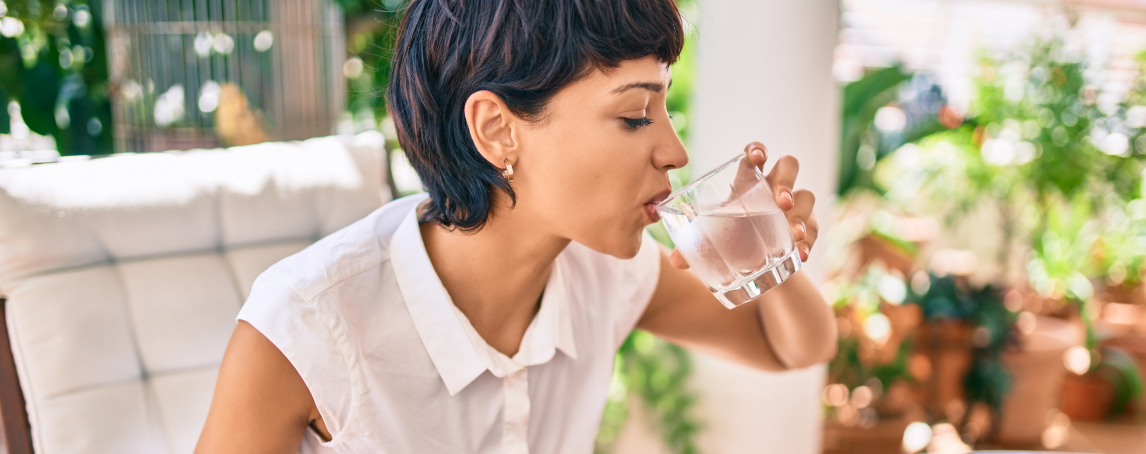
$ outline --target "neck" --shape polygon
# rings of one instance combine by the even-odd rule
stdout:
[[[498,192],[490,218],[480,231],[473,233],[445,229],[440,224],[426,223],[419,226],[431,263],[454,303],[491,347],[511,357],[516,353],[526,330],[540,306],[540,300],[554,262],[570,241],[547,233],[519,210],[510,210],[508,198]]]

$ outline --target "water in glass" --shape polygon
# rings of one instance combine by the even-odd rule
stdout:
[[[710,173],[672,196],[658,207],[662,220],[675,244],[694,272],[724,305],[730,308],[751,300],[780,283],[801,266],[785,215],[776,204],[768,183],[756,168],[744,169],[743,165],[751,166],[750,161],[735,159],[712,173],[739,173],[720,178]],[[745,172],[753,172],[746,179]]]

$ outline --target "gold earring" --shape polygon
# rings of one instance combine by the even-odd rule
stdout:
[[[510,163],[507,158],[504,162],[507,168],[502,171],[503,177],[506,178],[507,182],[512,183],[514,180],[514,173],[513,168],[511,163]]]

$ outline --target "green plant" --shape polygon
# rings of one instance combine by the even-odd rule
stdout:
[[[371,119],[380,119],[386,117],[385,93],[388,86],[390,74],[390,64],[397,37],[397,31],[406,0],[336,0],[343,7],[347,48],[348,53],[361,60],[363,70],[348,80],[347,106],[349,111],[360,118],[367,116]]]
[[[838,195],[846,194],[855,187],[865,186],[865,169],[861,168],[857,162],[857,156],[865,141],[870,143],[876,136],[871,134],[872,125],[878,109],[895,100],[897,95],[893,89],[910,78],[910,74],[904,71],[900,65],[875,71],[856,81],[848,84],[844,89],[842,103],[842,119],[839,158]]]
[[[885,321],[887,330],[894,329],[883,312],[888,309],[885,305],[897,305],[903,302],[902,292],[906,289],[902,279],[890,274],[879,265],[867,267],[863,272],[851,279],[841,278],[828,284],[830,298],[841,324],[848,326],[839,336],[837,355],[828,363],[828,382],[842,384],[851,389],[872,384],[872,380],[878,380],[880,389],[888,389],[897,380],[914,381],[908,370],[908,357],[912,347],[911,338],[906,339],[895,347],[895,353],[888,362],[874,361],[864,345],[873,342],[872,336],[886,338],[888,334],[868,331],[881,331]],[[871,328],[878,324],[878,329]],[[868,321],[874,318],[875,322]]]
[[[107,66],[101,16],[101,2],[97,0],[17,0],[0,3],[0,30],[4,30],[0,37],[0,133],[10,133],[9,103],[14,100],[19,107],[19,115],[30,130],[38,134],[53,137],[61,154],[81,154],[110,153],[112,146],[112,128]]]
[[[965,126],[919,139],[917,148],[932,155],[926,162],[876,169],[876,180],[902,204],[911,199],[957,217],[989,201],[997,207],[1004,239],[998,260],[1004,265],[1013,240],[1029,239],[1036,249],[1049,226],[1044,215],[1056,206],[1086,204],[1092,215],[1101,216],[1102,209],[1119,200],[1130,200],[1141,196],[1142,171],[1145,161],[1146,107],[1138,107],[1146,86],[1143,81],[1122,104],[1100,101],[1109,97],[1087,83],[1085,60],[1067,53],[1060,38],[1032,40],[1022,51],[998,60],[984,56],[979,61],[979,76],[973,81],[978,92]]]
[[[1005,347],[1014,343],[1014,327],[1017,315],[1006,308],[1000,291],[992,285],[973,287],[961,277],[928,274],[926,290],[921,294],[912,289],[908,301],[921,307],[925,320],[956,320],[968,323],[972,328],[971,342],[973,349],[972,364],[963,382],[968,402],[984,402],[997,411],[1001,410],[1003,399],[1010,387],[1011,378],[1001,363],[1001,355]]]
[[[1095,259],[1100,273],[1106,277],[1107,285],[1120,286],[1127,290],[1132,290],[1143,283],[1146,271],[1146,199],[1139,198],[1123,204],[1111,204],[1106,213],[1106,222],[1099,235],[1094,250]]]
[[[1080,235],[1088,220],[1102,217],[1107,207],[1139,196],[1146,150],[1142,148],[1144,127],[1131,117],[1133,104],[1142,100],[1142,84],[1121,104],[1102,100],[1105,95],[1085,79],[1086,61],[1079,56],[1070,55],[1059,38],[1037,40],[1008,66],[990,59],[981,60],[981,76],[978,82],[977,116],[985,128],[982,132],[981,155],[999,175],[1017,173],[1012,190],[999,196],[1015,205],[1025,199],[1037,210],[1029,236],[1037,260],[1043,260],[1051,277],[1073,278],[1075,282],[1066,289],[1082,288],[1081,279],[1094,276],[1096,270],[1081,256],[1089,244],[1077,244],[1073,259],[1051,263],[1060,252],[1059,240]],[[1010,148],[1015,150],[1010,160],[1005,151]],[[1075,302],[1085,302],[1075,294]]]
[[[1098,238],[1100,225],[1095,220],[1094,207],[1089,203],[1086,196],[1078,194],[1069,203],[1049,204],[1043,214],[1041,229],[1031,242],[1032,256],[1027,265],[1027,276],[1032,287],[1041,294],[1067,301],[1081,308],[1096,294],[1091,278],[1099,273],[1092,252]],[[1096,347],[1097,339],[1091,318],[1091,310],[1078,310],[1086,328],[1086,347],[1093,351]]]
[[[1114,385],[1115,393],[1109,415],[1116,415],[1122,412],[1132,402],[1141,399],[1146,392],[1143,381],[1133,358],[1124,350],[1114,347],[1107,347],[1102,350],[1101,361],[1096,369],[1101,373],[1105,374]]]
[[[845,85],[843,94],[837,194],[844,195],[861,187],[879,191],[872,178],[872,171],[876,162],[892,153],[900,146],[958,125],[961,121],[946,103],[941,90],[924,75],[907,72],[899,65],[873,71],[858,80]],[[904,123],[901,128],[884,131],[877,127],[879,112],[887,107],[892,115],[902,115]],[[902,100],[905,91],[910,99]]]
[[[951,223],[983,207],[996,209],[1003,240],[996,259],[1006,272],[1015,243],[1021,244],[1025,262],[1022,279],[1047,299],[1070,302],[1087,326],[1087,346],[1093,358],[1103,358],[1097,350],[1098,336],[1091,321],[1095,311],[1086,309],[1095,293],[1094,283],[1104,281],[1133,286],[1141,281],[1146,240],[1146,206],[1142,182],[1146,154],[1146,78],[1141,77],[1127,98],[1118,102],[1088,83],[1085,59],[1067,52],[1061,38],[1035,39],[1019,52],[1000,59],[981,57],[975,83],[977,94],[965,125],[918,139],[878,164],[873,176],[888,207],[916,215],[944,216]],[[977,332],[975,361],[964,383],[970,400],[983,401],[998,410],[1009,385],[998,357],[1016,315],[1004,308],[996,291],[963,289],[932,277],[930,295],[920,296],[926,317],[953,317],[971,320]],[[1143,386],[1137,373],[1122,373],[1122,395],[1135,395]],[[1003,272],[1001,282],[1012,274]]]
[[[615,372],[610,391],[610,398],[607,404],[596,443],[595,452],[602,453],[612,452],[612,445],[628,417],[628,395],[635,394],[648,413],[654,417],[663,441],[670,452],[681,454],[692,454],[700,452],[695,439],[703,425],[693,414],[697,396],[687,388],[688,380],[691,375],[692,365],[690,354],[684,349],[660,340],[647,332],[635,331],[625,341],[617,354]]]

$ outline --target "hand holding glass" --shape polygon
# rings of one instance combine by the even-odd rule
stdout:
[[[769,183],[762,172],[743,153],[675,192],[656,207],[672,240],[693,271],[723,305],[730,309],[752,300],[783,282],[802,266],[785,213],[777,204]]]

